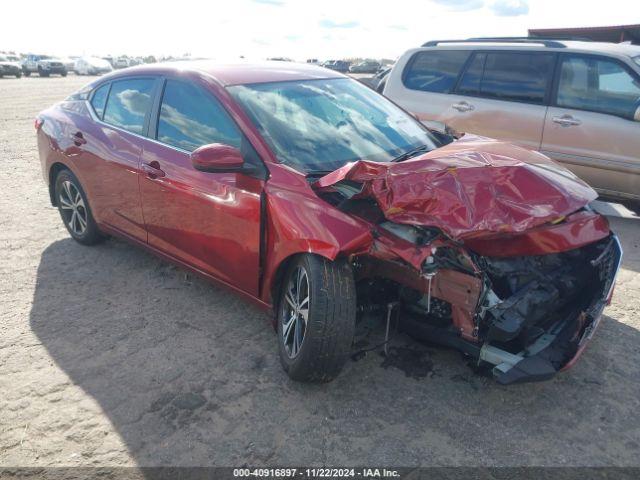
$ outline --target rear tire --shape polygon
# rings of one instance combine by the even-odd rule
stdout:
[[[24,73],[25,77],[29,77],[31,74],[31,72],[29,71],[25,71]]]
[[[64,77],[68,76],[67,75],[67,71],[63,71],[62,73],[61,71],[61,76]]]
[[[16,78],[20,78],[22,77],[22,73],[20,72],[16,74]]]
[[[87,197],[77,177],[70,170],[64,169],[58,173],[55,183],[55,197],[59,212],[64,224],[72,238],[83,245],[94,245],[103,241],[105,237],[99,230],[92,214]]]
[[[277,311],[277,325],[279,352],[281,363],[284,369],[293,380],[305,382],[328,382],[335,378],[340,372],[350,353],[355,328],[356,302],[355,284],[351,268],[344,260],[332,261],[316,255],[304,254],[297,257],[289,266],[283,281]]]

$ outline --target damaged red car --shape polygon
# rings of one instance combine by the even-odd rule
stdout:
[[[597,194],[582,181],[541,154],[487,138],[430,131],[403,110],[369,88],[338,73],[314,66],[279,63],[228,65],[193,62],[132,68],[100,78],[36,118],[39,153],[50,196],[72,238],[89,246],[111,235],[122,237],[236,291],[273,312],[282,366],[294,380],[327,381],[336,376],[351,352],[356,326],[366,313],[378,312],[381,322],[398,317],[401,329],[416,337],[454,347],[491,370],[500,384],[547,379],[574,362],[596,330],[602,311],[611,298],[623,251],[605,219],[589,206]]]

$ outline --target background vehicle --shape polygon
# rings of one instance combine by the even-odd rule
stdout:
[[[59,57],[62,62],[67,72],[74,71],[75,61],[75,59],[71,57]]]
[[[342,60],[330,60],[323,63],[322,65],[323,67],[339,72],[344,73],[349,72],[350,62]]]
[[[354,73],[375,73],[379,71],[382,66],[379,62],[371,60],[367,60],[362,62],[355,65],[350,66],[349,72]]]
[[[375,312],[389,323],[393,309],[416,333],[462,350],[479,363],[495,366],[494,375],[502,383],[547,379],[576,360],[598,324],[603,308],[610,298],[622,253],[605,219],[587,206],[597,195],[588,185],[540,154],[502,142],[474,137],[435,136],[396,105],[349,77],[307,64],[271,62],[221,66],[205,62],[187,62],[134,68],[99,79],[39,115],[35,123],[44,179],[72,238],[88,246],[103,240],[103,232],[121,236],[233,289],[273,312],[282,366],[294,380],[328,381],[337,375],[349,355],[360,312]]]
[[[379,71],[371,80],[370,86],[380,93],[383,93],[386,83],[387,78],[392,68],[388,67]]]
[[[640,200],[640,47],[632,45],[530,38],[506,38],[427,42],[423,47],[409,50],[397,62],[388,78],[384,94],[419,117],[426,124],[440,128],[446,124],[461,132],[471,132],[505,140],[540,151],[567,167],[604,195]]]
[[[119,69],[126,68],[130,66],[129,61],[129,59],[125,57],[119,57],[113,61],[113,66],[115,69]]]
[[[13,56],[9,56],[4,54],[0,54],[0,78],[4,76],[14,76],[19,79],[22,75],[22,69],[21,65],[18,61],[12,60],[18,57]]]
[[[45,55],[36,55],[30,54],[24,59],[22,66],[23,72],[25,76],[29,76],[33,73],[38,73],[40,76],[47,77],[53,74],[58,74],[62,76],[67,76],[67,70],[62,60],[57,58]]]
[[[82,57],[75,60],[74,70],[77,75],[98,75],[111,72],[114,69],[108,61],[97,57]]]

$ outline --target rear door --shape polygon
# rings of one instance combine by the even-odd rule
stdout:
[[[145,243],[147,236],[142,213],[139,184],[140,158],[142,151],[142,141],[148,127],[151,108],[158,80],[153,77],[145,76],[125,78],[103,84],[93,91],[90,100],[94,118],[82,117],[82,122],[76,122],[74,131],[68,133],[75,144],[74,150],[75,162],[83,175],[83,179],[91,196],[92,207],[97,221]]]
[[[601,192],[619,196],[640,198],[640,122],[633,120],[634,114],[640,103],[640,76],[619,60],[602,56],[562,53],[556,83],[556,93],[547,114],[541,150],[554,159],[560,162]]]
[[[142,166],[147,172],[141,176],[142,201],[149,245],[214,277],[253,295],[258,295],[259,271],[261,205],[265,169],[256,152],[217,98],[204,87],[187,80],[167,78],[164,83],[162,96],[155,109],[153,126],[142,153]],[[213,143],[222,143],[239,148],[244,155],[246,171],[234,173],[209,173],[196,170],[191,163],[190,153],[198,147]]]
[[[546,104],[550,94],[556,55],[548,52],[503,50],[495,51],[475,52],[469,60],[464,71],[446,105],[438,119],[459,131],[473,133],[510,142],[536,150],[540,148],[542,133],[546,112]]]

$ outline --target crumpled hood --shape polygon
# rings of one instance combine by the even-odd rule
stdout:
[[[466,134],[462,139],[410,160],[398,163],[377,163],[364,160],[351,163],[315,181],[313,187],[318,190],[327,190],[342,181],[348,180],[362,184],[362,191],[351,198],[374,198],[387,220],[398,223],[438,228],[454,239],[478,238],[502,234],[518,233],[549,222],[557,221],[583,207],[597,197],[596,192],[577,177],[542,154],[506,143]]]

